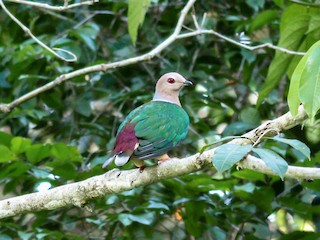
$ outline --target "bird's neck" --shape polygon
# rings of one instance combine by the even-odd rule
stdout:
[[[154,96],[152,101],[159,101],[172,103],[177,105],[181,107],[181,105],[178,95],[165,94],[161,94],[157,92],[156,92]]]

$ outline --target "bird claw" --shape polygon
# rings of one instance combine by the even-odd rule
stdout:
[[[158,166],[165,162],[166,161],[170,159],[169,157],[168,159],[158,160],[157,165],[158,163]]]
[[[143,165],[141,166],[139,166],[139,171],[141,174],[146,167]]]

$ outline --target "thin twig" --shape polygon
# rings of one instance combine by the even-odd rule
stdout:
[[[203,15],[203,17],[200,25],[200,29],[203,29],[204,26],[206,21],[207,15],[206,11]]]
[[[196,28],[198,31],[200,28],[200,27],[197,21],[196,15],[194,14],[192,14],[193,21]]]
[[[256,49],[269,48],[274,49],[288,54],[295,55],[301,55],[301,56],[305,55],[305,52],[302,52],[294,51],[274,45],[270,43],[265,43],[260,45],[254,46],[249,46],[236,41],[217,32],[213,30],[209,30],[199,29],[200,30],[192,31],[194,32],[180,34],[177,38],[177,39],[181,39],[190,37],[202,34],[211,34],[216,36],[224,40],[233,44],[251,51],[258,50]]]
[[[278,135],[279,133],[277,130],[273,129],[266,129],[258,138],[254,143],[252,146],[254,147],[258,145],[261,141],[263,137],[264,137],[268,134],[270,134],[270,132],[277,132]]]
[[[83,1],[85,2],[76,3],[68,5],[68,1],[65,1],[65,4],[62,6],[54,6],[44,3],[33,2],[24,0],[9,0],[7,1],[11,2],[28,5],[36,7],[43,8],[56,11],[62,11],[73,8],[86,5],[92,5],[95,3],[99,2],[99,0]]]
[[[67,21],[73,24],[75,24],[77,21],[74,20],[64,16],[58,12],[43,8],[39,8],[39,11],[44,12],[42,13],[48,14],[56,18],[60,19],[64,21]]]
[[[41,41],[35,36],[33,34],[29,28],[28,28],[21,22],[7,9],[2,0],[0,0],[0,5],[9,17],[21,27],[25,33],[26,33],[35,41],[41,46],[51,53],[53,54],[60,59],[68,62],[72,62],[77,61],[77,57],[72,52],[58,48],[52,49]],[[56,53],[54,50],[58,50],[66,53],[70,55],[72,57],[69,59],[67,59]]]

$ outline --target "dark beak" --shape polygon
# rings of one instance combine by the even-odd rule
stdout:
[[[189,80],[186,80],[184,83],[185,86],[189,86],[193,85],[193,82]]]

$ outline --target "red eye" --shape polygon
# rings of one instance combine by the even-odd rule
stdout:
[[[175,83],[175,79],[173,78],[169,78],[168,77],[167,82],[171,84]]]

